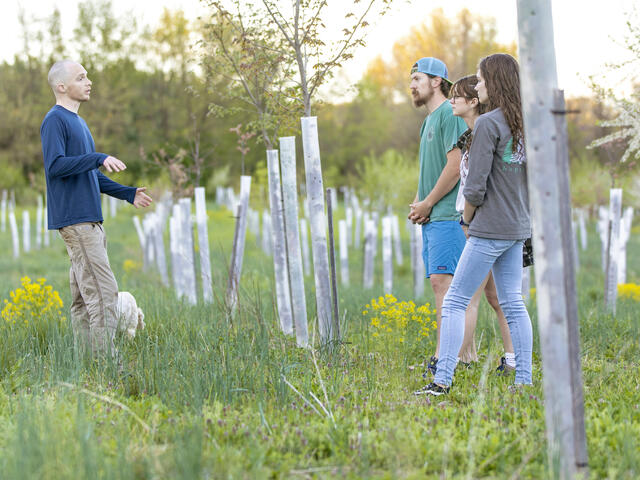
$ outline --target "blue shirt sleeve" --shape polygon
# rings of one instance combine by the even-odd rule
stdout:
[[[101,172],[99,170],[97,174],[100,192],[119,199],[128,201],[129,203],[133,204],[137,188],[133,187],[124,186],[112,180]]]
[[[75,156],[65,156],[65,141],[67,135],[62,120],[55,116],[51,116],[44,121],[41,128],[41,135],[45,172],[49,178],[64,177],[86,172],[100,167],[108,155],[96,152]]]

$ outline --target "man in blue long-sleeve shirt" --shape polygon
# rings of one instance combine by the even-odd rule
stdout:
[[[40,128],[47,190],[48,222],[49,229],[58,229],[65,243],[71,261],[70,280],[72,298],[71,313],[74,336],[78,345],[83,349],[90,346],[92,354],[115,354],[113,341],[118,321],[116,313],[118,286],[109,264],[106,248],[106,239],[102,224],[100,193],[104,193],[119,199],[126,200],[136,207],[146,207],[153,201],[145,192],[145,188],[127,187],[113,181],[98,170],[102,166],[109,172],[120,172],[127,166],[115,157],[96,152],[94,142],[86,123],[77,113],[80,105],[90,99],[92,81],[88,78],[86,70],[76,62],[65,60],[54,64],[49,71],[48,81],[55,95],[56,104],[46,115]]]

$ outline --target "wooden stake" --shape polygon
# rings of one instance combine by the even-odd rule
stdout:
[[[373,220],[366,219],[364,225],[364,233],[365,237],[364,241],[363,264],[363,287],[370,290],[373,286],[374,274],[374,248],[376,240],[375,237],[375,228]]]
[[[30,216],[28,210],[23,210],[23,249],[26,254],[31,250],[31,244],[30,221]]]
[[[197,295],[194,250],[193,228],[191,216],[191,198],[183,198],[179,200],[179,204],[182,210],[180,218],[181,220],[181,241],[179,248],[180,253],[184,260],[183,267],[183,275],[185,291],[184,293],[188,301],[193,305],[197,304]]]
[[[414,297],[416,299],[420,298],[424,295],[425,275],[425,270],[422,255],[422,250],[423,246],[422,239],[422,225],[412,224],[410,226],[412,262],[413,275]]]
[[[536,253],[535,277],[545,398],[545,408],[550,465],[559,469],[552,474],[562,479],[571,479],[587,465],[583,418],[578,418],[582,413],[575,403],[583,397],[579,353],[571,346],[577,339],[573,331],[577,323],[577,314],[575,288],[575,272],[572,264],[570,210],[566,150],[564,119],[554,120],[554,115],[564,115],[564,108],[558,108],[557,79],[550,0],[518,0],[518,18],[520,71],[525,131],[529,190],[532,216],[534,249]]]
[[[307,311],[303,269],[298,220],[298,196],[297,191],[295,137],[282,137],[279,139],[280,145],[280,159],[282,167],[282,184],[285,228],[287,243],[287,261],[290,284],[292,303],[293,317],[295,326],[297,345],[305,348],[308,344]]]
[[[270,200],[273,255],[276,287],[276,302],[282,330],[287,335],[293,335],[293,323],[287,261],[287,250],[281,191],[280,169],[277,150],[267,150],[267,160]]]
[[[6,189],[2,191],[2,196],[0,204],[0,229],[2,232],[6,232],[6,225],[7,205],[8,193]]]
[[[13,255],[14,259],[19,258],[20,252],[20,244],[19,233],[14,208],[9,207],[9,222],[12,236],[13,250]]]
[[[383,275],[383,289],[385,294],[391,294],[393,287],[393,270],[392,247],[392,221],[391,216],[387,215],[382,218],[382,253]]]
[[[348,252],[348,237],[347,230],[348,228],[346,220],[339,220],[339,248],[340,258],[341,280],[342,285],[347,286],[349,285],[349,275]]]
[[[616,188],[610,189],[609,223],[607,249],[607,266],[605,278],[605,304],[615,317],[617,298],[618,262],[620,246],[620,231],[621,217],[622,189]]]
[[[627,207],[622,217],[620,228],[620,237],[618,258],[618,284],[623,284],[627,283],[627,274],[626,261],[627,243],[630,237],[633,215],[633,207]]]
[[[267,255],[272,255],[272,249],[273,251],[272,242],[272,235],[271,217],[269,212],[265,208],[262,215],[262,229],[261,244],[263,252]]]
[[[227,303],[233,313],[237,305],[238,299],[238,291],[242,268],[247,222],[247,217],[249,206],[249,201],[251,182],[251,176],[241,176],[240,201],[237,212],[236,227],[234,237],[232,254],[226,295]],[[211,290],[210,294],[209,302],[213,301],[213,295]],[[209,282],[210,282],[210,265],[207,273]],[[202,201],[204,204],[204,190],[201,191]],[[206,219],[206,210],[204,214]]]
[[[399,224],[399,220],[397,215],[391,214],[390,218],[391,222],[392,235],[393,241],[393,247],[395,255],[395,260],[397,265],[399,266],[403,265],[403,260],[402,243],[400,235]]]
[[[314,271],[316,302],[320,337],[322,342],[328,342],[338,338],[338,328],[332,324],[329,260],[327,248],[326,225],[324,209],[324,193],[318,136],[317,117],[305,117],[301,119],[307,195],[309,206],[309,213]]]
[[[40,249],[42,246],[43,209],[43,200],[41,195],[38,195],[37,199],[36,222],[35,237],[36,241],[35,243],[36,249]]]
[[[208,233],[208,221],[206,205],[205,192],[204,187],[196,187],[194,191],[196,211],[196,220],[198,235],[198,241],[200,257],[200,263],[203,298],[204,303],[213,303],[213,298],[210,255]]]
[[[328,188],[326,192],[327,196],[328,225],[329,237],[329,251],[331,274],[331,284],[333,305],[333,328],[338,330],[334,332],[334,338],[340,338],[339,324],[338,298],[336,265],[335,258],[335,247],[333,221],[333,201],[338,198],[334,189]]]
[[[303,262],[305,275],[311,275],[311,265],[309,244],[309,240],[307,220],[304,218],[300,218],[300,228],[302,248]]]

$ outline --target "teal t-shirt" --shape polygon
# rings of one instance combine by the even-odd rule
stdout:
[[[437,182],[447,162],[446,154],[454,148],[460,135],[467,130],[467,126],[463,119],[453,115],[450,103],[446,100],[434,111],[425,118],[420,133],[421,137],[419,153],[420,165],[420,171],[418,191],[418,197],[421,202],[431,191]],[[459,183],[443,197],[432,209],[430,221],[456,220],[460,217],[456,209],[456,201]]]

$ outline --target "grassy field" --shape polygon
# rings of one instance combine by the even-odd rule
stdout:
[[[94,479],[415,478],[554,478],[554,472],[547,461],[537,317],[533,302],[529,309],[534,325],[534,387],[524,391],[510,389],[511,380],[492,375],[502,351],[493,311],[483,302],[476,335],[481,360],[469,370],[459,370],[451,396],[441,399],[414,398],[410,393],[423,384],[421,365],[434,346],[434,335],[408,335],[404,343],[394,334],[377,336],[363,312],[372,299],[381,296],[381,265],[377,266],[375,289],[367,291],[358,286],[339,289],[344,344],[331,351],[297,349],[294,339],[281,335],[275,319],[272,265],[249,234],[243,269],[240,307],[232,323],[222,305],[233,232],[231,213],[212,208],[209,223],[216,304],[190,307],[161,286],[157,273],[141,271],[141,254],[131,218],[135,209],[127,208],[106,222],[111,263],[121,289],[132,292],[145,313],[146,329],[132,341],[117,337],[124,360],[124,372],[119,374],[114,365],[98,366],[81,362],[74,355],[71,326],[54,315],[18,323],[0,321],[0,479]],[[640,477],[640,395],[638,302],[620,299],[616,319],[604,312],[599,242],[592,228],[587,252],[582,252],[578,282],[588,443],[591,478],[634,479]],[[68,258],[61,239],[53,239],[51,247],[12,259],[9,233],[0,233],[0,295],[6,299],[20,284],[20,277],[45,278],[65,302],[61,314],[69,316]],[[405,240],[405,263],[393,271],[397,301],[433,302],[428,287],[424,298],[413,299],[408,245]],[[628,247],[628,281],[640,284],[640,236],[636,228]],[[361,257],[354,252],[351,267],[352,285],[361,284]],[[309,312],[315,311],[312,277],[306,277]]]

